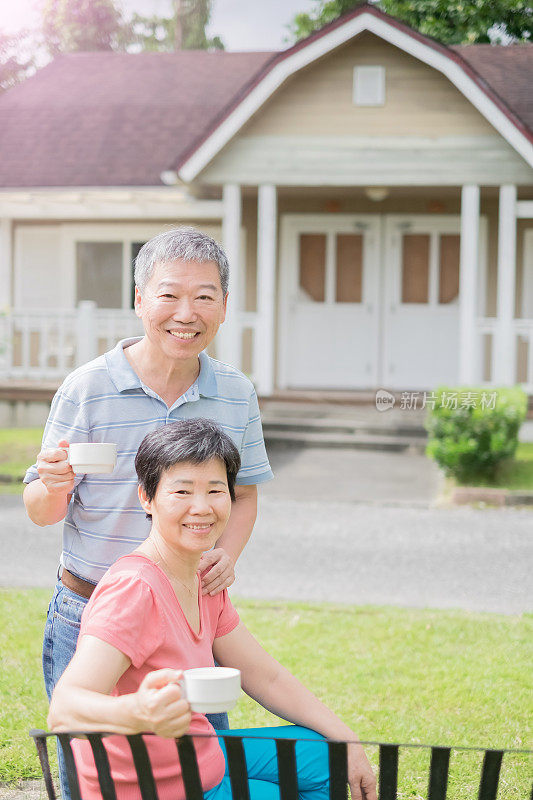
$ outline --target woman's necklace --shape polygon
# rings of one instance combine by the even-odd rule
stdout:
[[[165,567],[168,572],[172,578],[179,582],[187,591],[191,597],[195,597],[197,594],[197,578],[195,575],[195,586],[194,590],[189,587],[185,582],[170,569],[167,562],[164,558],[162,554],[154,540],[152,538],[151,543],[155,549],[159,557],[160,561]]]

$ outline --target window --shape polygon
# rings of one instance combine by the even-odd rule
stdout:
[[[356,106],[383,106],[385,103],[385,68],[382,66],[358,66],[354,68],[353,91],[353,101]]]
[[[300,234],[300,243],[299,286],[302,297],[311,302],[324,302],[325,298],[326,254],[326,236],[322,234]]]
[[[429,303],[429,270],[430,248],[430,236],[425,234],[407,234],[403,236],[402,249],[402,274],[401,303]]]
[[[144,243],[169,227],[160,223],[147,224],[135,223],[99,223],[91,224],[81,223],[62,225],[65,248],[65,255],[69,253],[69,269],[72,262],[74,267],[74,280],[70,283],[68,302],[76,305],[81,301],[94,301],[99,308],[112,308],[126,310],[134,308],[134,261]],[[213,226],[201,227],[210,236],[219,239],[221,235],[220,228]]]
[[[362,303],[363,256],[363,234],[339,234],[336,238],[336,302],[357,303]]]
[[[451,303],[457,301],[459,296],[460,266],[460,236],[451,234],[443,234],[440,236],[439,257],[439,303],[444,304]]]
[[[96,242],[78,241],[76,244],[77,302],[90,300],[95,302],[98,307],[105,308],[120,308],[122,304],[122,260],[123,246],[122,242]]]

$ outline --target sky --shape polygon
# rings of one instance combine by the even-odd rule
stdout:
[[[315,5],[314,0],[213,0],[212,17],[208,31],[211,35],[218,34],[228,50],[264,50],[281,49],[289,45],[284,40],[287,34],[286,27],[298,11],[311,11]],[[37,24],[38,18],[36,7],[38,0],[0,0],[0,31],[13,32]],[[171,0],[117,0],[117,4],[121,6],[126,13],[134,11],[143,14],[168,14],[171,7]]]

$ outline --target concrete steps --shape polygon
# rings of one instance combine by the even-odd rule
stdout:
[[[406,451],[423,453],[425,449],[425,443],[420,437],[384,436],[360,433],[352,434],[344,433],[308,431],[272,431],[268,429],[265,432],[265,441],[269,444],[283,444],[310,447],[346,448],[389,451]]]
[[[261,403],[264,435],[267,444],[307,447],[346,448],[374,450],[424,452],[426,441],[426,433],[422,423],[423,417],[407,413],[378,412],[374,406],[341,406],[334,404],[319,404],[267,402]]]

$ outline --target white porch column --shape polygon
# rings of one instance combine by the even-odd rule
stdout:
[[[476,332],[477,300],[477,283],[479,252],[480,190],[478,185],[463,185],[461,195],[460,269],[459,316],[459,382],[462,386],[475,383],[479,372],[477,339]]]
[[[498,243],[497,302],[497,321],[495,339],[495,350],[493,382],[499,385],[513,385],[516,380],[516,339],[513,328],[513,322],[515,314],[516,249],[516,200],[517,194],[515,185],[501,185],[500,189],[499,208]]]
[[[274,385],[275,304],[276,287],[277,235],[277,194],[275,185],[265,184],[258,187],[258,225],[257,248],[257,309],[258,325],[255,332],[253,354],[253,367],[257,391],[261,396],[268,396],[273,393]]]
[[[229,261],[230,270],[228,303],[226,318],[217,335],[216,342],[217,358],[240,369],[242,361],[242,339],[239,315],[242,307],[240,295],[241,261],[241,222],[242,210],[240,185],[234,184],[225,184],[223,188],[223,204],[222,243]]]
[[[12,264],[13,258],[12,235],[12,220],[7,218],[0,218],[0,309],[12,306]]]

